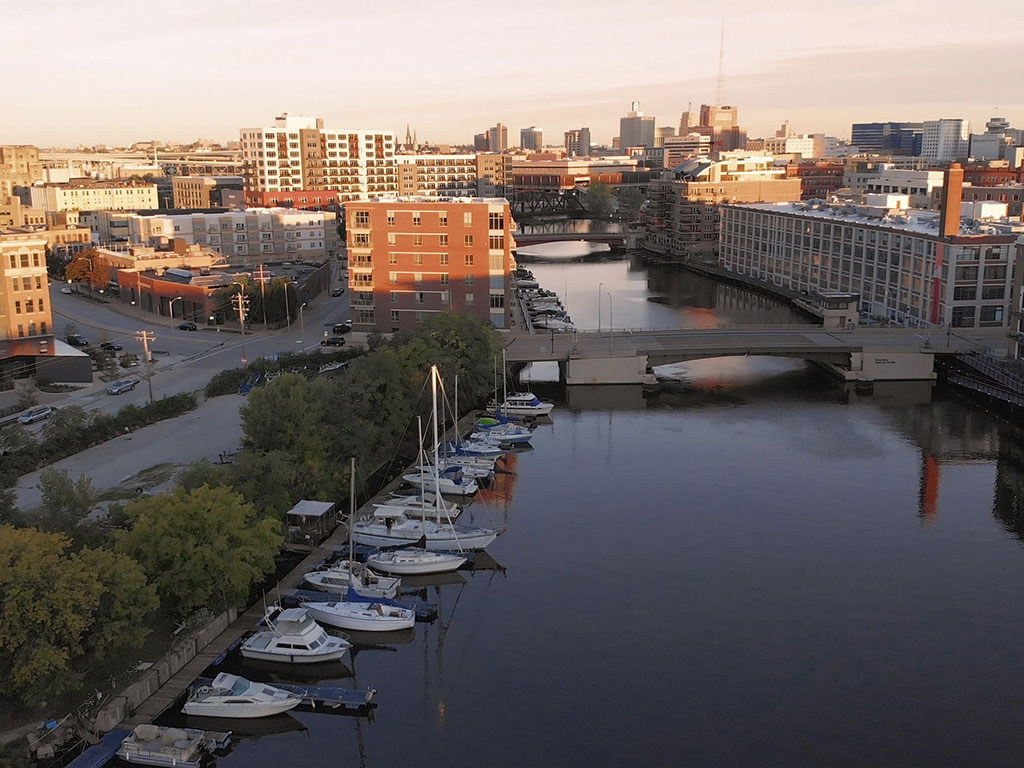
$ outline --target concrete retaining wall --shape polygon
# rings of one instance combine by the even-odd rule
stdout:
[[[630,355],[626,356],[599,358],[570,358],[565,364],[565,381],[567,385],[622,384],[633,384],[654,383],[656,379],[653,374],[647,373],[647,355]]]
[[[912,380],[933,380],[936,376],[934,370],[934,354],[915,351],[865,348],[862,353],[852,352],[850,370],[844,373],[848,380],[882,381],[891,380],[907,381]]]

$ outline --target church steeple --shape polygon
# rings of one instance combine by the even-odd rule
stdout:
[[[407,124],[406,134],[405,141],[406,146],[413,146],[413,140],[412,136],[410,132],[410,127],[408,123]]]

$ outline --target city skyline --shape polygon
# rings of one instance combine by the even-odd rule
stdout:
[[[950,2],[859,2],[854,20],[847,4],[797,1],[785,15],[728,0],[709,10],[694,2],[650,0],[632,5],[624,22],[620,6],[567,0],[552,8],[534,0],[521,2],[506,29],[510,54],[462,61],[458,46],[488,30],[486,18],[451,0],[420,7],[410,2],[396,2],[388,13],[365,19],[332,11],[281,18],[271,3],[261,0],[217,14],[195,0],[182,0],[172,18],[155,6],[140,6],[128,17],[101,0],[85,10],[64,0],[46,0],[11,12],[2,60],[8,72],[31,60],[31,75],[8,82],[0,122],[4,141],[44,146],[119,145],[151,138],[164,141],[237,140],[239,127],[262,124],[280,112],[321,116],[331,127],[403,131],[410,123],[422,141],[468,145],[475,134],[500,121],[513,131],[536,124],[551,145],[568,129],[590,126],[594,143],[609,144],[632,100],[659,125],[676,126],[686,105],[715,102],[721,25],[725,25],[723,102],[738,106],[740,122],[752,136],[770,135],[787,118],[795,130],[849,137],[851,122],[966,117],[976,133],[993,114],[1024,125],[1024,99],[993,72],[993,64],[1019,56],[1015,38],[1024,10],[1015,0],[993,0],[986,9],[1000,24],[958,28],[945,22],[958,6]],[[46,56],[38,46],[39,29],[46,29],[47,50],[76,51],[74,68],[65,55]],[[292,42],[301,46],[301,62],[293,61]],[[253,51],[267,51],[253,67]]]

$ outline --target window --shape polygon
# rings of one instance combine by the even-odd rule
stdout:
[[[414,282],[417,284],[422,284],[423,280],[423,273],[417,272],[415,273],[414,274]]]
[[[37,290],[42,288],[41,279],[41,277],[37,276],[36,275],[35,282],[35,287]]]
[[[473,266],[474,262],[474,256],[471,254],[465,254],[464,260],[465,266]]]
[[[395,211],[387,211],[387,224],[392,227],[395,223]]]
[[[504,309],[504,294],[496,293],[491,293],[489,298],[490,300],[490,308],[495,309]]]
[[[22,310],[22,308],[21,301],[15,301],[15,313],[17,314],[21,314]]]
[[[440,240],[439,245],[442,246],[448,246],[448,235],[446,234],[441,234],[440,236]]]
[[[474,305],[475,301],[474,293],[467,293],[465,296],[465,304],[468,306]]]
[[[464,212],[464,226],[472,226],[472,212]]]
[[[504,217],[502,213],[491,212],[488,217],[489,221],[489,230],[504,230]]]
[[[20,261],[20,266],[23,268],[27,268],[29,265],[29,259],[28,254],[21,254]]]
[[[494,254],[489,257],[490,266],[489,267],[491,271],[504,271],[504,254]]]
[[[451,295],[449,291],[441,291],[441,305],[449,305],[451,301]]]
[[[389,272],[389,282],[393,284],[398,284],[398,272]]]
[[[370,247],[370,233],[354,233],[353,238],[353,245],[356,247]]]
[[[955,270],[955,280],[959,282],[966,281],[976,282],[978,277],[978,266],[958,266]]]
[[[439,226],[446,227],[448,223],[448,218],[446,212],[441,212],[443,213],[439,213]]]
[[[398,254],[390,251],[388,255],[388,260],[389,264],[397,264],[398,260]]]
[[[1001,306],[985,306],[981,307],[980,316],[980,326],[986,326],[1001,325],[1003,320],[1004,308]]]
[[[422,234],[414,234],[413,237],[413,246],[422,246],[423,242],[423,238]]]
[[[468,234],[464,236],[464,245],[467,247],[472,247],[474,243],[473,234]]]
[[[390,245],[397,245],[397,237],[396,233],[387,233],[387,243]]]
[[[441,253],[440,256],[440,265],[449,265],[449,253]]]
[[[470,286],[474,285],[475,279],[474,275],[470,274],[466,275],[464,279],[465,285]]]
[[[977,290],[975,286],[954,287],[953,300],[957,301],[962,300],[975,300]]]
[[[35,309],[34,304],[34,299],[27,299],[25,305],[25,309],[26,313],[34,313]]]
[[[423,291],[419,291],[415,293],[415,302],[418,304],[423,304],[425,295]]]
[[[440,276],[440,285],[449,285],[449,273],[442,273]]]
[[[952,307],[951,325],[954,327],[974,327],[975,306]]]
[[[504,250],[504,235],[490,235],[489,238],[489,248],[492,250]]]
[[[399,291],[390,291],[390,303],[394,304],[398,303],[399,299]]]
[[[42,312],[45,311],[44,308],[44,299],[40,298],[38,301],[38,311]]]
[[[391,310],[391,323],[399,323],[399,310]],[[371,320],[367,322],[373,322]]]
[[[1006,265],[995,265],[993,266],[986,266],[984,269],[984,280],[1005,280],[1007,272],[1007,268]]]
[[[414,212],[412,215],[412,222],[414,226],[420,226],[422,222],[421,221],[421,212]]]
[[[423,253],[416,253],[414,256],[414,264],[419,265],[423,264]]]
[[[981,297],[984,300],[1005,300],[1005,286],[983,286]]]

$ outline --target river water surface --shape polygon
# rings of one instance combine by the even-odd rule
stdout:
[[[373,720],[320,712],[294,712],[279,733],[239,738],[221,768],[297,766],[719,766],[1016,765],[1024,748],[1024,661],[1018,640],[1022,634],[1024,451],[1009,427],[988,415],[915,386],[893,387],[860,400],[803,364],[750,359],[673,366],[666,388],[654,395],[630,388],[575,389],[568,396],[553,383],[535,387],[559,401],[550,422],[537,427],[532,450],[515,454],[490,491],[464,514],[509,528],[488,551],[505,569],[467,573],[460,583],[424,588],[425,597],[439,602],[440,618],[397,642],[358,647],[347,672],[330,671],[330,679],[379,689]],[[577,322],[597,327],[597,289],[612,292],[615,327],[730,322],[799,322],[787,308],[679,273],[650,271],[634,262],[530,265],[544,286],[566,294]],[[248,668],[249,677],[270,680],[280,673]]]

